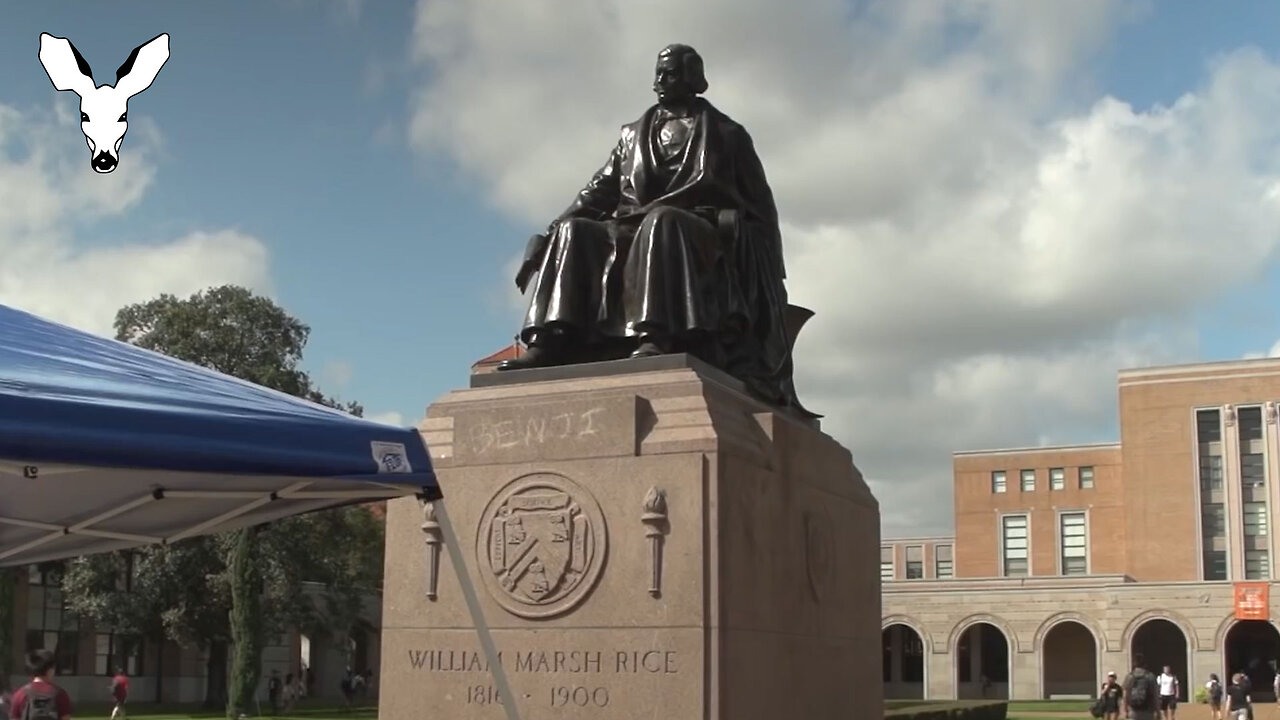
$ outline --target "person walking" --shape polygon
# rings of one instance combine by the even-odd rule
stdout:
[[[1180,689],[1178,678],[1173,674],[1170,666],[1166,665],[1157,680],[1160,694],[1159,705],[1160,713],[1164,720],[1174,720],[1176,713],[1176,708]]]
[[[1216,673],[1211,673],[1209,681],[1206,684],[1206,691],[1210,707],[1213,720],[1222,720],[1222,705],[1224,693],[1224,689],[1222,684]]]
[[[111,720],[123,720],[126,716],[126,704],[129,692],[130,681],[123,668],[117,668],[109,689],[113,700],[113,708],[111,716]]]
[[[1156,720],[1158,709],[1158,685],[1156,677],[1146,669],[1142,656],[1137,656],[1132,670],[1126,678],[1122,686],[1126,709],[1126,717],[1132,720]]]
[[[1117,682],[1117,672],[1111,671],[1102,686],[1100,696],[1102,701],[1103,720],[1119,720],[1124,691],[1122,686]]]
[[[1242,673],[1236,673],[1232,678],[1232,684],[1227,689],[1226,713],[1230,720],[1249,720],[1251,704],[1246,684]]]

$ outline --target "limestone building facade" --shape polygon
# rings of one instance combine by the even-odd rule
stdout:
[[[1276,422],[1280,391],[1280,359],[1257,360],[1128,370],[1119,372],[1119,442],[1111,444],[956,452],[953,456],[955,536],[885,539],[881,548],[883,654],[886,697],[1046,699],[1057,697],[1094,697],[1109,670],[1122,677],[1138,658],[1155,672],[1168,665],[1179,678],[1181,698],[1190,700],[1214,672],[1221,678],[1240,670],[1252,677],[1255,699],[1268,699],[1280,653],[1280,634],[1273,602],[1280,546],[1272,516],[1280,504],[1280,431]]]

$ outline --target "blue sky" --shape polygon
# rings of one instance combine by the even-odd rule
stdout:
[[[949,494],[949,452],[980,447],[1114,439],[1114,370],[1128,363],[1231,359],[1268,350],[1280,338],[1278,236],[1261,201],[1246,199],[1216,226],[1221,201],[1179,202],[1210,171],[1227,173],[1210,187],[1254,187],[1279,175],[1275,138],[1263,129],[1239,135],[1256,162],[1230,150],[1234,127],[1255,128],[1279,95],[1272,66],[1280,59],[1280,3],[1233,3],[1230,13],[1201,2],[1120,3],[1101,0],[1054,8],[981,0],[956,3],[974,14],[958,21],[931,2],[872,3],[866,12],[892,27],[869,43],[858,25],[832,28],[829,18],[848,9],[835,0],[802,0],[784,17],[762,1],[656,2],[651,10],[622,3],[528,2],[267,0],[251,3],[73,2],[8,3],[0,29],[0,106],[17,112],[7,128],[0,114],[0,183],[76,183],[42,221],[31,208],[0,199],[0,249],[28,248],[54,237],[69,273],[63,286],[55,267],[39,296],[0,273],[0,300],[100,331],[115,307],[85,308],[79,293],[90,283],[103,303],[143,300],[156,288],[186,294],[208,282],[251,279],[313,328],[306,362],[327,392],[362,402],[370,413],[416,423],[431,400],[466,382],[468,364],[507,343],[519,324],[507,275],[526,238],[565,205],[609,149],[611,133],[645,109],[652,56],[669,41],[691,42],[707,53],[712,99],[755,133],[788,226],[792,296],[820,313],[800,348],[800,387],[873,482],[890,527],[946,530],[948,502],[922,510],[908,499],[925,486]],[[77,109],[74,95],[55,92],[36,59],[40,32],[70,37],[104,84],[136,44],[169,32],[173,54],[151,88],[133,100],[119,172],[94,177],[77,126],[55,119]],[[1039,268],[1113,255],[1139,263],[1098,277],[1152,277],[1121,291],[1070,289],[1091,283],[1088,268],[999,296],[921,266],[917,275],[892,255],[926,237],[965,239],[959,274],[1000,276],[1015,248],[1054,251],[1017,260]],[[1069,189],[1045,173],[1088,128],[1107,134],[1106,148],[1137,148],[1115,177],[1161,180],[1169,213],[1135,210],[1142,201],[1087,196],[1102,174]],[[1036,167],[1044,190],[1027,198],[1074,198],[1075,215],[1048,215],[1054,208],[983,223],[980,200],[1018,194]],[[222,246],[201,245],[199,260],[158,251],[193,233],[232,233],[265,249],[266,269],[233,263]],[[788,139],[783,109],[815,107],[812,136],[849,140],[839,167],[824,165]],[[848,107],[803,85],[837,80],[805,70],[818,60],[847,59]],[[927,446],[900,444],[871,426],[907,427],[938,412]],[[1148,268],[1145,259],[1164,252],[1162,215],[1188,230],[1168,258]],[[968,324],[1024,327],[965,348]],[[862,282],[822,274],[838,260],[872,275]],[[76,257],[126,248],[142,253],[95,266]],[[938,240],[934,261],[953,272],[959,251]],[[1190,92],[1213,110],[1162,111]],[[711,17],[732,7],[735,35],[720,37]],[[1211,267],[1198,255],[1219,242],[1230,257]],[[978,107],[999,136],[964,124]],[[1185,143],[1187,159],[1161,160],[1159,149]],[[893,141],[902,157],[883,161],[871,149]],[[1201,290],[1194,273],[1200,266],[1218,274]],[[917,82],[938,105],[913,103]],[[1098,104],[1108,97],[1128,104],[1130,114]],[[987,148],[985,160],[963,155],[968,144]],[[951,170],[968,179],[956,185],[938,179]],[[533,172],[532,157],[560,159]]]

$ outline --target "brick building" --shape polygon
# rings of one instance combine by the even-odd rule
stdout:
[[[180,646],[170,641],[158,643],[95,626],[90,619],[76,616],[65,605],[57,572],[32,566],[19,576],[15,601],[12,666],[17,672],[7,679],[10,688],[19,687],[30,679],[22,674],[25,650],[40,648],[54,650],[57,661],[57,684],[66,689],[76,703],[107,703],[109,678],[119,666],[131,676],[131,696],[134,702],[198,703],[204,700],[210,673],[207,649]],[[283,637],[267,639],[263,649],[263,673],[258,696],[266,704],[265,682],[272,670],[284,677],[306,668],[310,697],[333,701],[341,699],[340,680],[348,665],[376,670],[370,695],[376,695],[379,668],[381,597],[374,595],[364,599],[360,626],[350,637],[309,637],[292,630]],[[220,687],[225,687],[232,651],[228,647],[228,664],[221,674]],[[304,592],[320,594],[324,589],[314,584],[305,584]],[[128,592],[127,581],[122,580],[122,588]]]
[[[881,551],[885,697],[1007,697],[1025,699],[1094,695],[1109,669],[1123,676],[1138,656],[1154,671],[1168,664],[1179,678],[1184,701],[1202,687],[1210,674],[1248,673],[1255,685],[1255,699],[1269,698],[1280,646],[1274,602],[1278,535],[1270,519],[1280,504],[1280,436],[1276,421],[1280,390],[1280,360],[1267,359],[1121,371],[1118,378],[1120,442],[1114,444],[957,452],[953,456],[955,536],[883,540]]]

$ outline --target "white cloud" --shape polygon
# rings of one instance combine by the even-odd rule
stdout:
[[[264,292],[268,287],[268,254],[261,241],[234,230],[198,231],[168,241],[152,241],[131,237],[89,245],[76,239],[76,229],[105,218],[124,215],[136,208],[157,175],[152,159],[159,144],[158,132],[146,122],[135,120],[122,148],[120,167],[109,175],[94,174],[77,122],[57,103],[55,112],[23,112],[0,104],[0,258],[0,302],[93,332],[111,336],[115,311],[126,304],[148,300],[164,292],[187,295],[214,284],[239,283]]]
[[[407,427],[402,413],[393,411],[378,413],[368,414],[364,417],[373,422],[385,424],[400,427]]]
[[[670,41],[692,43],[706,57],[710,100],[751,131],[775,191],[784,224],[792,301],[818,311],[798,346],[798,383],[807,405],[827,415],[826,428],[849,447],[880,499],[887,531],[937,531],[950,526],[951,451],[984,447],[1113,440],[1117,368],[1190,359],[1198,349],[1190,311],[1258,278],[1280,242],[1280,66],[1257,51],[1243,50],[1218,57],[1170,107],[1136,108],[1117,98],[1089,92],[1091,59],[1117,25],[1144,8],[1121,2],[1027,3],[1016,0],[880,0],[872,2],[733,0],[580,3],[567,10],[564,0],[511,0],[479,4],[455,0],[420,0],[412,51],[429,72],[410,117],[410,140],[421,153],[443,155],[490,186],[495,207],[539,229],[562,208],[608,153],[620,124],[635,119],[648,106],[653,58]]]
[[[321,378],[325,385],[331,388],[330,392],[342,390],[348,386],[354,374],[354,369],[350,362],[339,360],[333,360],[326,363],[321,371]]]

